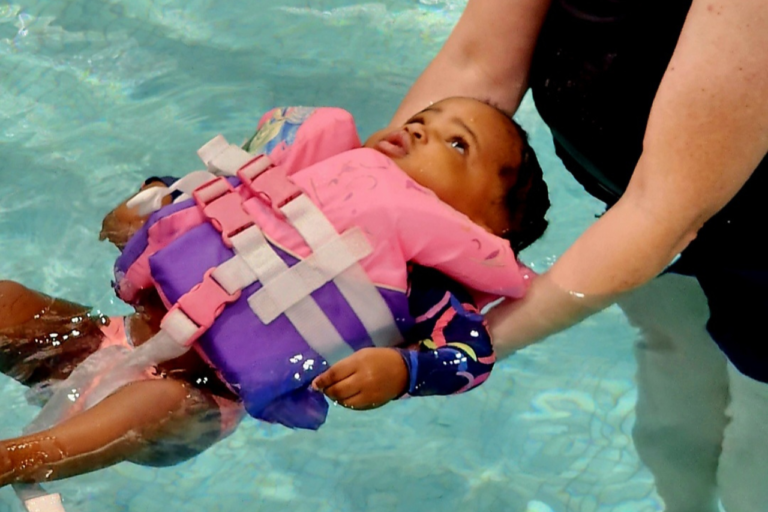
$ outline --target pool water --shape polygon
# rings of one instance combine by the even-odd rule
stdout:
[[[116,249],[97,240],[102,216],[150,175],[177,175],[200,167],[194,150],[218,132],[237,142],[250,134],[260,114],[274,105],[337,105],[352,111],[364,136],[386,123],[411,82],[437,50],[457,20],[465,0],[389,0],[380,4],[337,0],[235,1],[227,0],[29,0],[23,4],[0,2],[0,276],[116,314],[129,311],[113,295],[109,285]],[[630,440],[636,396],[632,342],[636,334],[616,307],[498,365],[488,383],[467,395],[403,401],[365,414],[333,407],[326,426],[316,433],[289,430],[246,420],[235,434],[191,461],[172,468],[154,469],[125,464],[47,486],[62,493],[69,511],[335,511],[414,511],[641,512],[662,510],[649,472],[642,466]],[[601,210],[601,205],[587,197],[555,158],[547,131],[527,97],[517,118],[530,133],[551,187],[551,226],[544,239],[521,256],[537,270],[545,270]],[[0,437],[16,436],[37,411],[24,401],[24,390],[8,378],[0,377],[3,398]],[[19,510],[11,489],[0,489],[0,510]]]

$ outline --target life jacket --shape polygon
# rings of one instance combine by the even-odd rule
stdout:
[[[165,360],[192,345],[219,373],[223,380],[241,397],[250,416],[295,427],[316,428],[324,421],[328,406],[323,396],[307,385],[332,363],[364,347],[397,345],[413,323],[407,303],[408,262],[437,269],[468,288],[495,296],[520,297],[527,286],[508,242],[489,233],[410,178],[387,157],[373,149],[361,148],[351,114],[339,109],[275,109],[262,118],[257,134],[245,148],[263,152],[255,156],[217,137],[198,152],[208,168],[207,176],[197,175],[193,197],[159,209],[127,244],[116,264],[116,290],[129,303],[145,289],[155,288],[169,310],[162,322],[160,334],[136,350],[150,352],[152,346],[161,347],[147,361]],[[157,189],[149,189],[138,202],[158,204]]]

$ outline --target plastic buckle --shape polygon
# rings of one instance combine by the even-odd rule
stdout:
[[[268,169],[273,165],[270,159],[265,155],[257,155],[256,157],[247,163],[240,169],[236,173],[241,182],[242,183],[249,186],[256,177]]]
[[[198,206],[202,210],[209,204],[227,193],[234,192],[234,189],[225,178],[219,177],[201,185],[194,190],[192,194]]]
[[[254,224],[252,219],[242,206],[242,199],[238,192],[232,187],[226,179],[221,177],[199,187],[193,193],[196,203],[203,214],[222,235],[223,242],[227,247],[232,248],[231,237],[246,229]]]
[[[273,209],[279,216],[284,217],[280,208],[300,195],[302,191],[288,178],[287,171],[281,166],[268,167],[271,163],[267,162],[260,164],[258,160],[238,171],[238,176],[257,198]]]
[[[233,294],[227,293],[211,275],[217,267],[213,267],[204,274],[203,281],[190,289],[187,293],[183,295],[169,311],[180,310],[199,328],[187,340],[186,345],[191,344],[213,325],[214,321],[222,312],[226,305],[239,299],[241,295],[241,289]]]

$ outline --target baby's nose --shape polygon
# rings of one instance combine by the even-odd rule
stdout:
[[[423,143],[427,143],[427,134],[425,128],[420,124],[414,123],[407,126],[408,131],[416,141]]]

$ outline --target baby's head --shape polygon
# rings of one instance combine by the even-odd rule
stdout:
[[[419,184],[434,191],[441,200],[468,216],[471,220],[493,233],[509,240],[514,251],[522,250],[542,235],[548,224],[544,217],[549,205],[548,192],[535,154],[528,143],[526,134],[512,119],[496,108],[486,103],[468,98],[449,98],[436,103],[412,117],[401,127],[376,133],[366,142],[366,146],[377,150],[389,157],[405,172]]]

